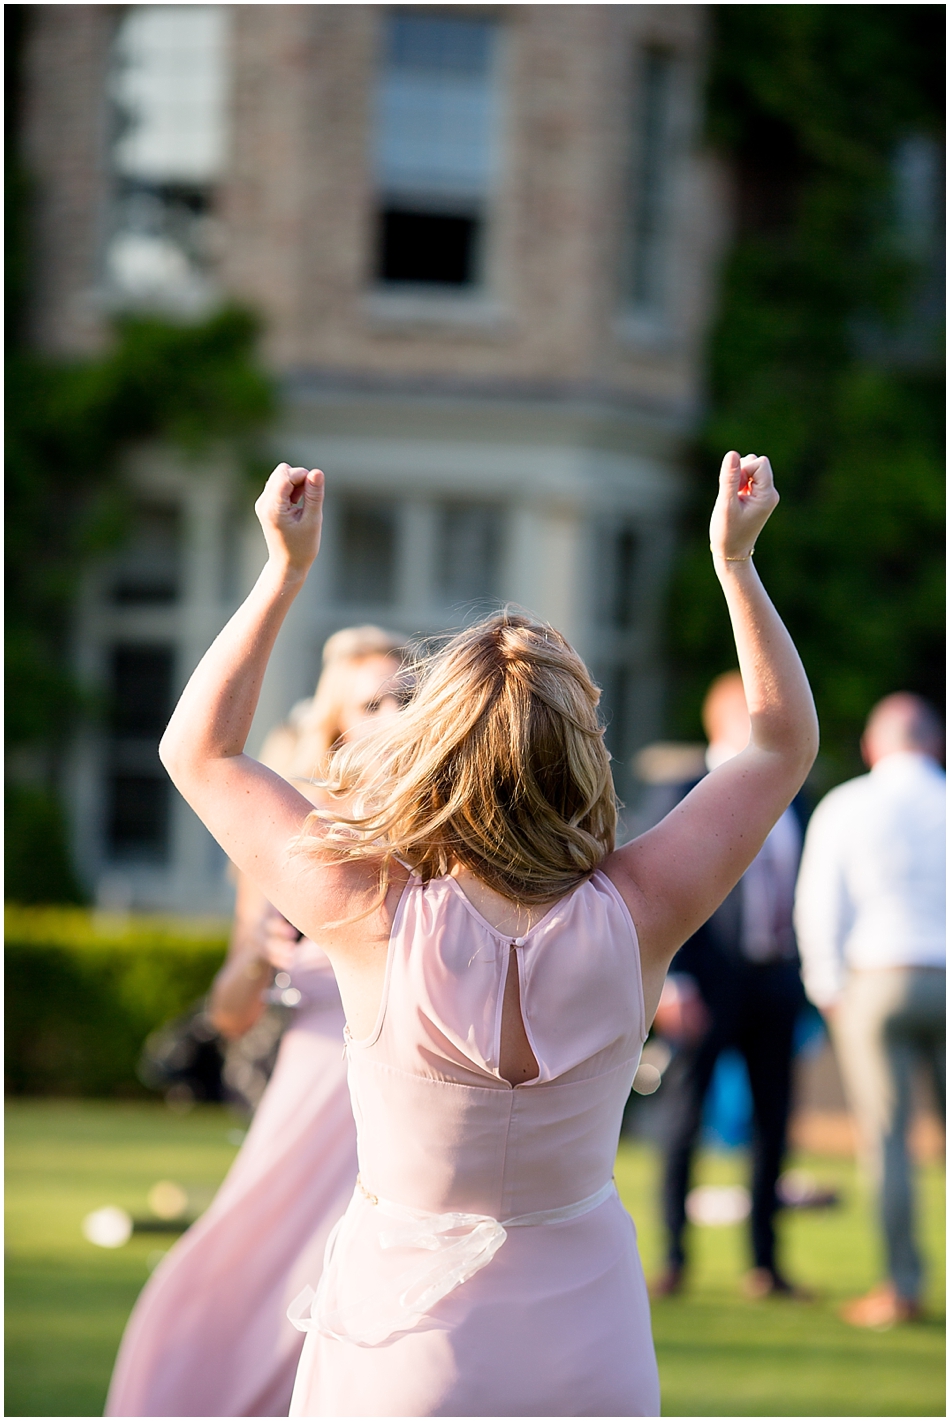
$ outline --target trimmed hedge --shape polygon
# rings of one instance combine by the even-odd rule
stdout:
[[[147,1034],[182,1012],[206,992],[226,952],[228,929],[226,923],[118,916],[71,908],[31,908],[8,905],[5,911],[6,1003],[5,1069],[7,1093],[85,1096],[148,1096],[135,1069]]]

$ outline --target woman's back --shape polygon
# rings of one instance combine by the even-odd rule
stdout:
[[[611,1178],[619,1125],[644,1037],[637,943],[629,914],[611,882],[599,872],[553,906],[521,940],[499,933],[477,912],[454,877],[439,878],[425,885],[414,876],[403,893],[392,932],[387,980],[377,1029],[365,1042],[349,1042],[351,1091],[362,1127],[361,1176],[368,1191],[436,1213],[457,1210],[501,1217],[567,1205],[593,1192]],[[499,1073],[502,1006],[509,963],[518,967],[522,1017],[539,1069],[537,1077],[513,1088]],[[400,1111],[401,1145],[390,1149],[390,1131],[375,1112]],[[489,1154],[485,1131],[495,1137]]]
[[[348,1042],[351,1093],[358,1127],[361,1181],[304,1326],[310,1329],[291,1414],[656,1414],[658,1398],[647,1302],[632,1227],[611,1183],[620,1123],[645,1034],[636,935],[627,909],[606,875],[596,872],[513,942],[479,915],[456,879],[409,880],[395,915],[379,1022],[366,1040]],[[499,1070],[506,977],[517,966],[525,1032],[538,1067],[536,1078],[512,1087]],[[494,1337],[491,1368],[483,1364],[487,1335]]]
[[[557,630],[508,609],[462,631],[420,668],[413,698],[391,725],[335,756],[327,787],[340,813],[313,818],[306,798],[243,754],[271,649],[320,547],[323,473],[279,464],[256,504],[269,556],[256,586],[195,669],[163,738],[159,751],[173,781],[233,859],[289,921],[327,948],[351,1024],[378,1008],[395,893],[383,891],[395,858],[412,863],[426,882],[463,869],[512,904],[543,904],[562,897],[603,867],[637,923],[643,994],[619,1035],[610,1020],[631,979],[610,956],[624,942],[632,972],[637,944],[611,895],[610,928],[584,934],[586,953],[545,951],[520,972],[521,1003],[492,929],[482,923],[481,946],[457,961],[438,912],[406,957],[405,1037],[379,1035],[351,1052],[365,1167],[406,1203],[364,1186],[346,1215],[316,1304],[323,1332],[310,1331],[295,1394],[295,1414],[653,1414],[658,1402],[646,1297],[631,1224],[606,1180],[588,1197],[575,1194],[606,1172],[642,1029],[642,999],[651,1018],[670,959],[742,876],[815,760],[817,724],[802,663],[754,571],[754,542],[778,501],[767,458],[731,452],[724,458],[709,540],[734,629],[753,730],[746,750],[707,776],[660,825],[614,853],[617,807],[595,685],[582,661]],[[436,1210],[460,1201],[480,1209],[530,1208],[527,1217]],[[486,957],[487,1001],[465,990],[481,971]],[[583,905],[603,887],[593,876],[575,895]],[[503,1029],[521,1016],[522,1037]],[[396,952],[389,987],[399,992]]]

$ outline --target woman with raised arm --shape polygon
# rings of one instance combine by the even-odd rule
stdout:
[[[801,662],[750,561],[754,543],[777,500],[767,459],[728,454],[710,529],[714,563],[732,619],[752,724],[748,749],[709,775],[656,828],[619,850],[614,847],[616,809],[594,687],[581,661],[554,628],[505,612],[463,632],[422,668],[415,698],[402,715],[340,755],[331,770],[332,812],[315,813],[297,790],[242,753],[277,630],[318,552],[323,485],[322,473],[279,465],[256,504],[270,556],[258,584],[198,666],[167,729],[160,752],[173,780],[228,853],[284,915],[326,946],[343,998],[360,1167],[356,1190],[330,1244],[317,1293],[305,1289],[290,1312],[306,1336],[291,1415],[656,1415],[660,1404],[646,1291],[633,1228],[611,1181],[622,1113],[670,958],[736,883],[806,776],[818,746],[814,709]]]
[[[293,1005],[274,1068],[244,1143],[210,1208],[174,1246],[146,1284],[129,1319],[115,1366],[105,1414],[119,1416],[286,1416],[303,1339],[286,1317],[287,1306],[306,1283],[319,1277],[328,1235],[347,1205],[357,1172],[356,1136],[342,1056],[343,1010],[330,963],[320,946],[299,934],[244,874],[238,876],[234,925],[228,956],[212,987],[208,1013],[221,1034],[234,1040],[253,1028],[265,1009],[265,992]],[[326,773],[332,747],[354,740],[400,708],[405,689],[401,674],[405,639],[372,625],[338,631],[324,643],[322,673],[313,697],[301,703],[265,740],[260,760],[320,803],[311,780]]]

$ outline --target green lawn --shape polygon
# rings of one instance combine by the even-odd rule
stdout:
[[[183,1118],[153,1104],[14,1101],[7,1106],[7,1343],[5,1415],[100,1415],[113,1357],[125,1318],[156,1254],[169,1239],[138,1234],[122,1249],[103,1251],[85,1242],[79,1227],[84,1214],[109,1202],[146,1216],[146,1192],[160,1178],[177,1180],[195,1197],[208,1197],[234,1155],[234,1120],[218,1107],[201,1107]],[[834,1159],[796,1160],[841,1190],[845,1204],[834,1211],[788,1215],[783,1236],[788,1272],[819,1295],[815,1304],[744,1301],[737,1282],[746,1264],[742,1228],[705,1229],[694,1232],[691,1289],[685,1297],[655,1305],[654,1325],[666,1415],[944,1415],[942,1172],[928,1170],[923,1192],[932,1320],[885,1334],[858,1333],[836,1320],[834,1305],[875,1281],[877,1241],[850,1162]],[[618,1185],[638,1224],[647,1276],[659,1264],[654,1155],[646,1147],[624,1144],[617,1163]],[[742,1157],[708,1155],[702,1162],[701,1182],[724,1183],[742,1179]]]
[[[79,1229],[84,1215],[106,1204],[120,1205],[136,1216],[147,1216],[146,1191],[163,1178],[210,1191],[220,1181],[236,1151],[226,1136],[236,1123],[220,1107],[200,1107],[187,1116],[175,1116],[163,1105],[147,1103],[8,1101],[6,1116],[6,1415],[101,1415],[113,1359],[125,1320],[148,1274],[148,1257],[169,1244],[168,1235],[135,1235],[123,1249],[100,1249],[86,1242]]]
[[[692,1230],[690,1287],[685,1295],[653,1304],[653,1324],[661,1377],[663,1412],[667,1415],[825,1415],[864,1416],[945,1415],[944,1285],[944,1172],[930,1167],[924,1174],[922,1192],[924,1242],[930,1270],[927,1321],[881,1334],[854,1329],[837,1319],[835,1305],[878,1282],[879,1246],[870,1208],[850,1160],[800,1155],[793,1161],[839,1191],[843,1205],[832,1210],[787,1212],[781,1223],[781,1261],[790,1278],[814,1291],[815,1302],[804,1304],[775,1299],[753,1302],[743,1299],[738,1282],[749,1265],[745,1227],[707,1228]],[[616,1178],[626,1205],[637,1222],[645,1270],[650,1278],[661,1261],[656,1188],[657,1160],[644,1148],[621,1146]],[[742,1155],[705,1155],[696,1182],[714,1184],[743,1182],[746,1174]]]

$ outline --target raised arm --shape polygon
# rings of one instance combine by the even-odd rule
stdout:
[[[818,727],[810,689],[794,644],[763,588],[751,557],[757,537],[778,501],[768,460],[751,454],[742,458],[732,451],[723,460],[719,490],[709,529],[713,563],[728,606],[751,723],[751,737],[747,749],[705,777],[657,826],[611,856],[605,866],[629,905],[638,930],[648,1021],[653,1016],[669,963],[679,947],[714,911],[749,866],[776,821],[800,788],[817,754]]]
[[[266,666],[280,628],[319,550],[323,494],[323,473],[280,464],[271,475],[255,507],[267,544],[268,560],[254,588],[209,649],[190,678],[163,737],[159,755],[175,785],[237,866],[286,917],[309,935],[353,909],[354,870],[325,867],[287,852],[313,807],[308,800],[282,778],[244,753]]]
[[[236,886],[234,918],[227,957],[212,984],[208,1013],[217,1030],[230,1039],[239,1038],[254,1025],[266,1009],[262,994],[272,983],[275,971],[288,971],[300,934],[269,903],[261,891],[245,875],[232,868]],[[274,727],[266,737],[258,757],[261,763],[287,779],[299,738],[298,731],[287,722]]]

